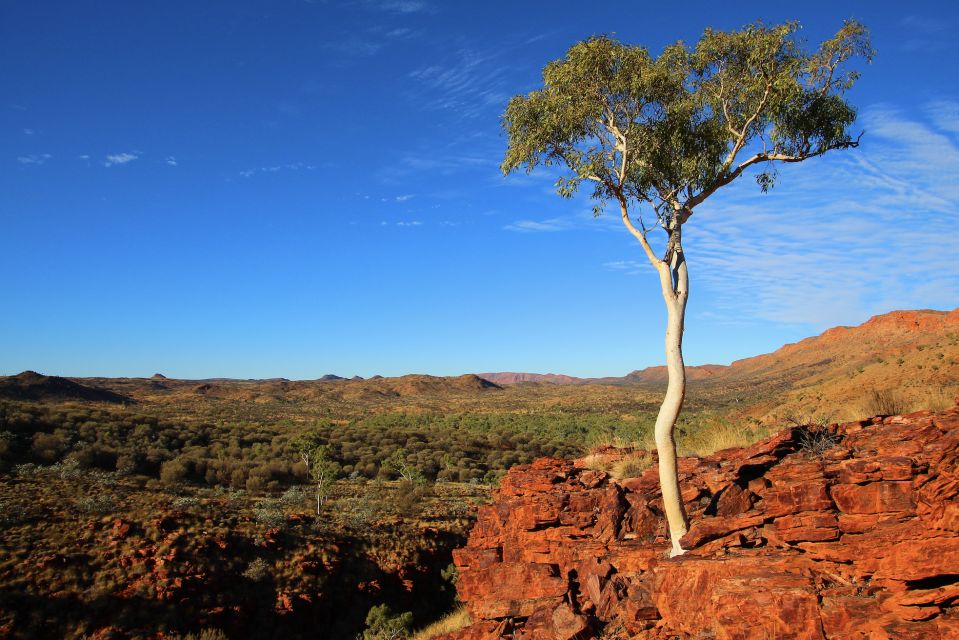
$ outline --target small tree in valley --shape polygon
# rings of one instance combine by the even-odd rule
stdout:
[[[304,464],[310,479],[315,483],[316,501],[316,511],[319,516],[321,509],[329,495],[339,471],[340,467],[330,455],[329,446],[321,443],[321,439],[313,434],[307,434],[298,438],[294,445],[301,460]]]
[[[425,478],[421,472],[407,461],[407,452],[402,448],[396,450],[381,463],[381,467],[390,473],[394,473],[411,486],[425,482]]]
[[[758,23],[730,33],[708,29],[693,49],[680,42],[666,47],[656,59],[643,47],[625,45],[606,37],[594,37],[570,47],[565,58],[548,63],[543,73],[543,88],[511,99],[502,118],[509,145],[501,168],[507,174],[523,166],[528,173],[538,165],[557,166],[568,170],[557,182],[558,194],[570,198],[584,182],[591,185],[597,216],[608,202],[617,207],[624,226],[637,240],[659,279],[667,310],[666,347],[668,387],[656,421],[655,434],[663,499],[672,541],[672,556],[683,553],[680,540],[689,527],[680,495],[673,430],[685,397],[686,379],[681,346],[690,281],[682,241],[683,228],[701,202],[749,171],[764,192],[774,184],[776,163],[795,163],[859,144],[850,131],[856,111],[843,97],[859,75],[846,67],[856,58],[870,60],[873,54],[865,27],[851,20],[815,51],[807,51],[796,38],[797,22],[768,26]],[[665,234],[661,244],[650,234],[657,230]]]

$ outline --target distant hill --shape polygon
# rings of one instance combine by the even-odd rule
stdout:
[[[475,374],[479,377],[498,385],[505,385],[521,383],[539,383],[564,384],[584,384],[591,380],[566,375],[547,373],[549,374],[524,373],[500,372],[498,373],[485,373]]]
[[[951,311],[921,310],[892,312],[876,316],[855,327],[840,326],[769,353],[736,361],[729,365],[703,365],[686,367],[690,391],[719,407],[739,407],[741,412],[764,418],[781,418],[784,412],[804,417],[833,410],[840,405],[852,416],[867,396],[883,396],[887,402],[911,405],[950,403],[959,385],[959,309]],[[554,374],[512,373],[484,373],[479,376],[505,386],[521,383],[572,385],[607,385],[639,387],[646,391],[660,392],[667,383],[666,367],[658,366],[634,371],[622,377],[579,378]],[[874,407],[862,407],[862,412],[868,413]]]
[[[959,308],[950,312],[927,310],[897,311],[875,316],[863,324],[853,327],[840,326],[828,330],[819,335],[786,345],[774,352],[737,361],[708,381],[707,385],[741,390],[745,396],[761,391],[770,398],[764,403],[767,407],[777,404],[783,409],[799,413],[828,412],[830,407],[847,407],[868,395],[883,394],[890,402],[922,405],[923,396],[928,400],[927,404],[950,403],[959,383]]]
[[[243,413],[239,406],[262,405],[266,416],[271,411],[316,411],[318,416],[359,416],[382,412],[562,411],[576,413],[607,411],[623,415],[656,411],[667,379],[665,366],[636,370],[624,376],[597,378],[515,372],[487,373],[448,377],[414,374],[391,378],[345,379],[330,375],[318,380],[244,380],[223,378],[180,380],[169,378],[58,378],[27,372],[0,380],[0,397],[29,400],[69,400],[216,405]],[[929,310],[899,311],[879,315],[856,327],[837,327],[772,352],[723,365],[688,366],[687,409],[729,412],[771,423],[793,416],[811,416],[844,411],[836,420],[876,414],[878,409],[950,405],[959,388],[959,309],[950,312]],[[883,407],[875,406],[880,395]]]
[[[131,398],[106,390],[87,386],[62,377],[42,375],[33,371],[25,371],[14,376],[0,377],[0,397],[16,400],[49,401],[82,400],[95,402],[126,403],[131,402]]]
[[[773,372],[782,367],[793,368],[797,365],[822,364],[822,353],[839,350],[858,354],[862,345],[874,350],[892,352],[905,346],[917,344],[933,336],[945,335],[952,331],[959,331],[959,309],[947,312],[932,310],[896,311],[876,316],[856,327],[840,326],[829,329],[820,335],[808,338],[796,343],[788,344],[773,352],[736,361],[729,365],[709,364],[686,366],[688,380],[721,380],[725,377],[737,377],[764,372]],[[654,366],[630,372],[624,376],[611,376],[596,378],[584,378],[552,373],[545,374],[513,372],[479,373],[479,377],[503,385],[527,382],[561,384],[603,384],[658,383],[667,381],[666,366]]]

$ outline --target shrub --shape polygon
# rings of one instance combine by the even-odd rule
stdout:
[[[199,505],[200,501],[198,497],[192,496],[186,496],[182,497],[179,497],[173,500],[172,506],[177,509],[183,509]]]
[[[32,453],[38,458],[44,462],[53,463],[69,445],[59,435],[41,432],[34,434],[31,447]]]
[[[370,609],[365,620],[367,627],[362,636],[362,640],[396,640],[409,638],[413,617],[411,611],[398,614],[394,614],[387,604],[381,604]]]
[[[297,485],[293,485],[286,490],[279,498],[280,502],[286,505],[293,506],[297,506],[302,505],[306,497],[306,494],[301,486]]]
[[[275,508],[269,507],[257,507],[254,511],[254,515],[257,522],[272,528],[283,527],[286,523],[286,517],[283,512]]]
[[[270,567],[263,558],[255,558],[248,566],[242,575],[246,578],[254,582],[260,582],[268,576]]]
[[[22,464],[18,464],[14,466],[14,471],[18,476],[25,477],[31,477],[37,475],[41,469],[32,463],[24,463]]]
[[[799,435],[799,446],[801,452],[811,456],[818,457],[839,444],[841,439],[824,426],[815,427],[813,426],[806,426],[801,431]]]
[[[341,501],[339,505],[342,510],[342,518],[346,525],[356,529],[366,529],[380,517],[381,509],[379,505],[365,492],[360,492],[355,495],[348,497]]]
[[[0,525],[5,527],[19,524],[25,521],[30,517],[27,509],[21,505],[17,504],[13,504],[6,502],[0,502]]]
[[[183,460],[179,458],[167,461],[162,463],[160,467],[160,481],[167,485],[174,485],[183,483],[187,480],[190,470],[188,464]]]
[[[85,513],[93,515],[106,515],[112,513],[116,508],[116,504],[112,497],[103,494],[91,497],[85,497],[78,500],[75,504],[78,510]]]
[[[51,466],[49,471],[57,475],[62,479],[75,479],[81,476],[82,474],[78,461],[74,459],[68,459],[59,462]]]

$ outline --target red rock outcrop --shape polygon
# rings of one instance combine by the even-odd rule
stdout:
[[[818,446],[810,446],[810,430],[792,427],[750,447],[680,460],[681,489],[692,524],[682,543],[688,554],[670,559],[655,465],[640,477],[618,482],[569,460],[543,459],[508,472],[492,504],[482,507],[466,548],[453,552],[460,575],[458,590],[472,617],[472,626],[443,637],[447,640],[490,640],[502,638],[547,640],[707,638],[726,639],[861,639],[904,638],[942,640],[959,638],[959,407],[940,414],[921,413],[835,425],[814,433]]]

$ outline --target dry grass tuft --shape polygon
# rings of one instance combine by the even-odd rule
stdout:
[[[608,471],[611,477],[616,480],[621,480],[640,476],[653,465],[653,455],[648,451],[637,451],[612,463]]]
[[[684,454],[691,453],[702,457],[724,449],[744,447],[751,445],[767,436],[766,430],[740,427],[724,422],[718,422],[700,429],[682,438],[678,446]]]
[[[799,435],[799,441],[800,451],[811,457],[820,457],[840,443],[840,438],[824,426],[817,427],[806,425]]]
[[[926,387],[918,389],[871,389],[859,403],[858,419],[876,416],[900,415],[922,410],[929,410],[935,412],[943,411],[954,406],[956,395],[959,391],[958,387]]]
[[[927,409],[936,412],[944,411],[956,405],[959,394],[959,387],[940,387],[936,388],[924,388],[918,396],[911,410],[918,410]]]
[[[865,404],[866,412],[870,415],[896,415],[908,412],[907,405],[901,393],[894,389],[879,389],[873,388],[868,392]]]
[[[602,448],[593,452],[581,459],[582,465],[589,469],[605,472],[617,481],[632,477],[637,477],[654,464],[654,457],[651,451],[655,445],[644,445],[637,444],[615,448]]]
[[[471,623],[471,619],[465,607],[462,607],[443,618],[414,633],[411,640],[429,640],[440,635],[454,632],[463,628]]]

